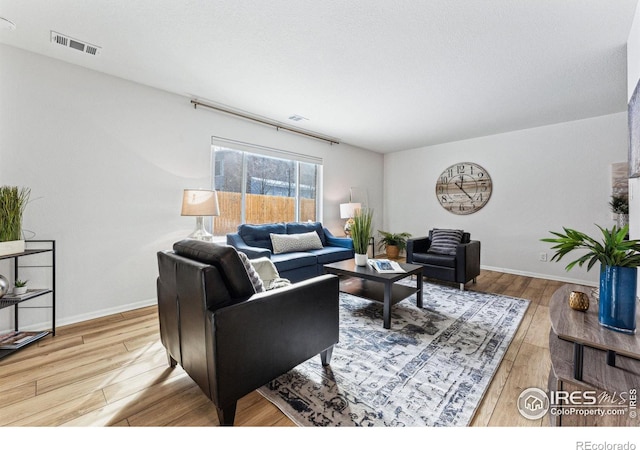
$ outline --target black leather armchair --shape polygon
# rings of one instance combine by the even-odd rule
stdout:
[[[449,255],[429,253],[433,235],[433,230],[429,230],[429,236],[407,239],[406,258],[407,263],[423,265],[423,276],[438,280],[459,283],[460,289],[464,290],[465,284],[472,280],[474,283],[476,278],[480,273],[480,242],[471,240],[468,232],[463,233],[461,241],[457,246],[455,255]]]
[[[187,239],[174,244],[173,251],[158,251],[159,276],[157,280],[157,291],[161,340],[166,349],[170,366],[180,365],[216,406],[221,425],[233,425],[237,400],[315,355],[320,353],[322,365],[328,365],[334,344],[338,342],[339,304],[338,278],[333,275],[324,275],[285,287],[264,292],[256,293],[243,264],[234,247]]]

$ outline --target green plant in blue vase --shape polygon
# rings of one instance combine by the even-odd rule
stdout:
[[[636,324],[637,268],[640,264],[640,240],[627,240],[628,225],[621,227],[614,226],[611,230],[595,225],[601,230],[602,238],[598,240],[582,232],[563,227],[564,233],[550,231],[556,237],[541,239],[542,241],[557,244],[550,248],[556,251],[550,261],[560,261],[563,257],[572,252],[582,250],[586,252],[566,266],[566,271],[570,270],[577,265],[581,267],[586,264],[587,272],[598,262],[601,264],[599,298],[599,321],[602,326],[617,331],[630,334],[635,334]]]

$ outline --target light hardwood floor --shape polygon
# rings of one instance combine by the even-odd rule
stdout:
[[[215,407],[180,367],[172,369],[167,366],[166,355],[159,339],[156,307],[149,307],[59,328],[55,337],[48,337],[0,361],[0,426],[218,426]],[[516,408],[516,401],[523,389],[530,387],[546,388],[550,364],[548,345],[549,319],[549,299],[561,282],[526,277],[483,270],[476,284],[468,284],[467,289],[524,298],[531,301],[525,317],[498,370],[472,422],[472,426],[549,426],[546,418],[532,421],[522,418]],[[235,426],[296,426],[273,405],[256,392],[252,392],[238,402]]]

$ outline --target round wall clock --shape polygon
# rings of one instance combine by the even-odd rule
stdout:
[[[452,213],[462,215],[471,214],[479,210],[486,205],[491,195],[492,189],[492,180],[486,170],[477,164],[466,162],[462,162],[450,166],[442,172],[436,184],[436,195],[441,206]]]

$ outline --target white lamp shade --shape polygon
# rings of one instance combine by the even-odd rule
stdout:
[[[342,203],[344,204],[340,204],[340,217],[343,219],[353,218],[355,216],[355,212],[357,209],[361,209],[361,204],[359,203]]]
[[[220,214],[217,196],[217,192],[213,190],[196,190],[184,189],[181,216],[219,216]]]

